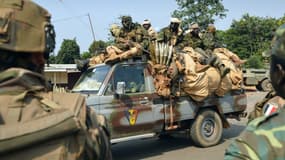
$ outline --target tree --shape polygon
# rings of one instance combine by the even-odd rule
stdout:
[[[246,14],[238,21],[234,21],[229,29],[223,33],[218,34],[220,38],[222,36],[224,36],[220,39],[222,39],[224,45],[230,50],[234,52],[244,59],[247,59],[254,55],[261,55],[261,53],[265,50],[269,48],[270,44],[271,41],[273,37],[273,33],[277,26],[277,20],[273,18],[264,18],[260,17],[250,16]]]
[[[255,55],[251,57],[247,60],[246,65],[247,68],[254,68],[258,69],[260,68],[264,68],[261,55]]]
[[[91,52],[83,52],[81,55],[82,60],[83,59],[87,59],[92,57],[93,56],[89,53]]]
[[[48,62],[50,63],[48,64],[55,64],[56,62],[56,56],[52,55],[50,55],[49,58]]]
[[[176,0],[177,3],[179,7],[178,10],[175,10],[172,15],[173,16],[181,19],[183,23],[182,25],[185,26],[186,24],[190,24],[194,22],[198,23],[201,26],[205,28],[208,24],[212,24],[215,22],[215,18],[222,18],[226,17],[225,11],[226,13],[228,10],[224,8],[223,3],[222,5],[222,0]]]
[[[57,63],[60,64],[72,64],[74,63],[74,59],[79,59],[80,57],[80,50],[79,46],[76,41],[76,39],[70,40],[65,38],[61,45],[61,47],[58,53],[57,58]]]
[[[101,40],[97,41],[95,41],[91,44],[89,48],[89,52],[90,54],[94,54],[96,55],[100,53],[105,50],[106,46],[107,48],[107,43]]]

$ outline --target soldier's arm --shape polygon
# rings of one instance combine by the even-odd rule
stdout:
[[[260,117],[254,120],[249,123],[246,129],[240,136],[240,137],[232,142],[227,150],[226,150],[224,159],[227,160],[237,159],[246,160],[272,159],[283,157],[284,158],[283,152],[278,153],[278,150],[283,149],[284,144],[283,140],[283,136],[276,136],[276,133],[283,130],[282,124],[281,124],[284,119],[283,115],[278,117],[279,113],[275,113],[267,116]]]
[[[238,139],[236,140],[230,144],[229,148],[227,149],[225,153],[224,160],[258,160],[259,158],[258,156],[252,148],[246,143],[242,140],[240,139]]]

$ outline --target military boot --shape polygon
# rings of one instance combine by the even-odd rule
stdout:
[[[222,78],[226,76],[226,73],[227,75],[230,71],[230,68],[226,67],[218,57],[214,55],[212,55],[208,62],[209,64],[210,65],[218,69],[220,73],[221,77]]]
[[[230,72],[230,68],[226,67],[224,64],[220,64],[218,67],[219,70],[221,75],[221,78],[223,78]]]
[[[79,70],[82,72],[86,71],[88,69],[89,65],[89,59],[85,60],[82,60],[76,59],[74,60],[77,68]]]

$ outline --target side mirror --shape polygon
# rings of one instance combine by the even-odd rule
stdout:
[[[126,86],[125,82],[121,81],[123,82],[117,82],[116,86],[117,90],[116,88],[116,94],[119,95],[124,95],[125,94],[125,90]]]

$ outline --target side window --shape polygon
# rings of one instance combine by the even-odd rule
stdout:
[[[108,84],[106,94],[114,93],[114,91],[116,88],[117,81],[118,82],[125,82],[126,86],[126,90],[125,88],[126,93],[135,93],[144,92],[145,90],[144,68],[144,66],[142,65],[119,65],[121,66],[117,66],[109,83]]]

